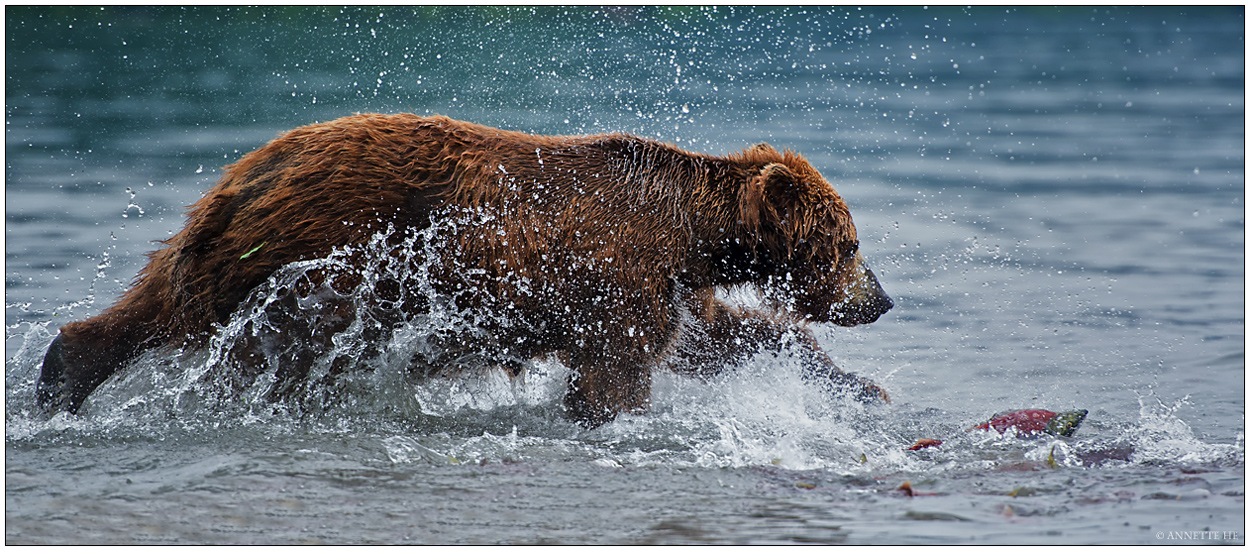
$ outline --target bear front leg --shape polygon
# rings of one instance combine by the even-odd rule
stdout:
[[[686,303],[692,318],[665,361],[667,367],[678,373],[709,379],[728,369],[735,368],[756,352],[767,350],[777,353],[788,351],[801,360],[803,378],[833,393],[847,392],[864,401],[880,400],[889,402],[888,394],[871,380],[843,371],[834,364],[807,329],[777,316],[736,308],[716,298],[711,288],[695,292]]]
[[[592,429],[611,421],[621,412],[638,413],[646,410],[650,401],[651,377],[650,369],[644,364],[620,361],[595,355],[571,355],[563,360],[573,370],[564,399],[567,415],[585,427]]]
[[[834,394],[846,393],[863,402],[881,401],[889,403],[890,399],[885,390],[869,379],[844,371],[835,365],[825,352],[820,348],[812,334],[806,328],[800,328],[797,341],[793,345],[802,361],[802,375],[804,380],[819,385],[827,391]]]

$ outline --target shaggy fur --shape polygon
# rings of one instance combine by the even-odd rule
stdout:
[[[856,231],[844,201],[803,157],[762,144],[726,157],[690,153],[662,143],[622,134],[571,137],[527,135],[439,117],[363,114],[294,129],[227,167],[223,179],[190,209],[186,228],[163,244],[118,303],[94,318],[65,325],[48,351],[39,383],[39,399],[46,408],[75,411],[94,388],[143,350],[162,345],[203,344],[215,325],[224,323],[246,295],[284,264],[326,256],[336,247],[362,243],[391,224],[402,233],[427,228],[433,220],[473,213],[477,223],[460,224],[452,242],[444,247],[432,282],[469,308],[509,308],[523,321],[498,335],[511,357],[528,358],[557,353],[574,374],[564,403],[573,417],[592,427],[622,412],[643,410],[649,401],[651,369],[664,359],[706,376],[750,346],[776,347],[795,322],[817,321],[849,325],[872,322],[893,305],[859,257]],[[790,315],[743,312],[718,301],[712,290],[742,284],[763,285]],[[836,370],[804,330],[798,331],[817,373],[858,384],[860,392],[885,397],[877,387]]]

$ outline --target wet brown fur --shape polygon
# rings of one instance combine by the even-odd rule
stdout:
[[[870,322],[889,307],[887,298],[851,293],[858,270],[857,235],[845,203],[803,157],[789,151],[779,152],[764,144],[722,157],[687,152],[666,144],[622,134],[569,137],[528,135],[439,117],[363,114],[294,129],[227,167],[223,179],[190,208],[186,227],[149,256],[151,260],[119,302],[95,318],[65,325],[56,344],[60,371],[45,365],[40,394],[52,406],[72,410],[112,372],[143,350],[160,345],[203,344],[215,325],[224,323],[248,293],[286,263],[328,256],[334,247],[362,243],[389,225],[412,231],[429,226],[431,216],[490,213],[476,224],[460,224],[455,246],[445,248],[437,283],[449,286],[470,269],[479,270],[467,308],[509,303],[536,331],[505,335],[516,356],[531,357],[557,352],[574,373],[565,402],[573,416],[593,426],[622,412],[642,410],[649,400],[650,371],[665,355],[702,363],[740,352],[725,340],[745,335],[750,342],[774,342],[794,322],[731,308],[713,297],[712,289],[788,276],[794,318],[850,324]],[[723,351],[704,357],[674,343],[695,332]],[[681,323],[683,310],[704,321],[709,330],[692,330]],[[824,357],[806,332],[805,347]]]

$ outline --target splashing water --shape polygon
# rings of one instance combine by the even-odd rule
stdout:
[[[597,431],[584,431],[563,418],[560,401],[569,372],[553,358],[536,358],[518,378],[489,366],[500,353],[485,346],[473,357],[454,358],[459,368],[444,376],[413,378],[412,358],[445,358],[440,342],[462,334],[490,344],[487,327],[505,327],[518,322],[501,313],[507,310],[469,311],[457,308],[455,297],[437,292],[428,279],[437,266],[437,246],[460,224],[482,222],[481,216],[450,219],[405,237],[389,227],[362,246],[341,248],[325,258],[288,264],[256,289],[203,349],[151,350],[91,395],[80,418],[62,414],[42,422],[31,410],[32,382],[51,334],[43,324],[33,324],[10,367],[26,374],[10,392],[10,439],[34,438],[45,431],[146,431],[154,425],[196,431],[256,423],[299,424],[309,422],[325,431],[340,426],[361,427],[383,418],[396,434],[380,437],[389,457],[398,463],[447,457],[463,461],[530,459],[552,453],[550,446],[610,465],[728,468],[771,466],[797,470],[821,469],[846,475],[909,472],[934,474],[1000,468],[1003,464],[1057,462],[1066,466],[1242,461],[1241,446],[1202,443],[1174,413],[1188,402],[1150,406],[1141,395],[1139,424],[1104,423],[1092,414],[1080,438],[1017,438],[1014,432],[968,431],[977,418],[930,407],[865,405],[835,396],[802,381],[800,364],[785,354],[760,353],[736,372],[707,383],[661,371],[656,373],[650,412],[625,416]],[[293,352],[304,355],[308,370],[292,399],[274,400],[271,393],[288,382],[282,370],[294,359]],[[925,436],[945,439],[940,449],[906,452],[909,443]],[[481,436],[423,444],[421,435],[443,431]],[[737,289],[731,299],[758,304],[760,299]],[[335,286],[348,275],[356,284],[346,290]]]

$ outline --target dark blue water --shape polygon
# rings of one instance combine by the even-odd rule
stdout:
[[[1245,20],[1243,8],[611,8],[8,8],[6,12],[5,325],[6,543],[1119,543],[1245,543]],[[419,385],[373,378],[344,410],[308,417],[204,400],[202,373],[212,362],[209,350],[151,353],[100,389],[78,417],[33,415],[33,384],[43,352],[61,324],[93,315],[114,302],[157,245],[183,225],[183,209],[211,187],[222,167],[289,128],[366,111],[432,113],[528,132],[569,134],[624,131],[719,155],[762,141],[802,152],[848,200],[869,262],[898,306],[877,323],[852,329],[815,327],[816,336],[838,364],[879,381],[895,400],[881,409],[834,401],[803,384],[792,361],[762,355],[738,373],[707,383],[659,374],[652,411],[588,431],[566,421],[559,410],[565,368],[552,361],[535,364],[519,385],[495,374]],[[1019,439],[963,430],[1001,410],[1088,408],[1088,418],[1073,438]],[[944,438],[941,448],[904,452],[917,438]],[[894,490],[906,481],[924,496]]]

